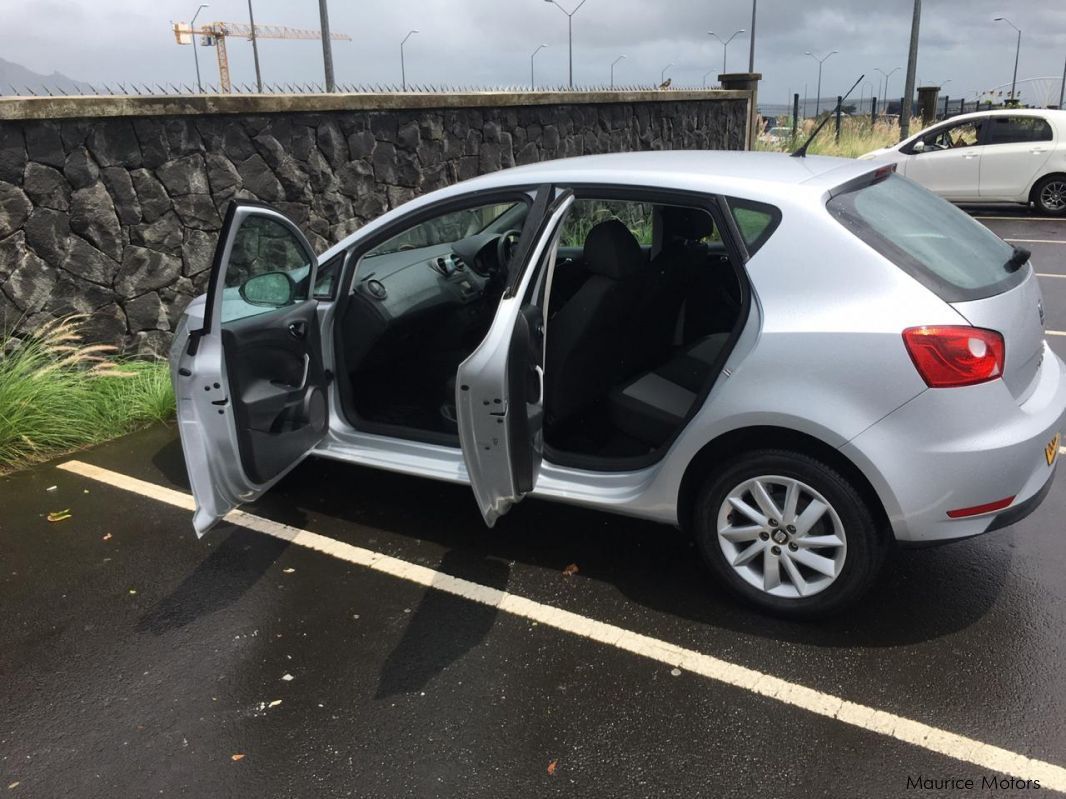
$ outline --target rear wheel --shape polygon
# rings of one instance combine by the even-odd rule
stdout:
[[[1066,176],[1060,175],[1050,175],[1039,181],[1033,189],[1033,199],[1038,210],[1047,215],[1059,216],[1066,215]]]
[[[696,535],[701,552],[713,572],[732,593],[768,612],[794,618],[814,618],[838,612],[860,598],[873,585],[888,549],[875,517],[855,487],[833,468],[804,454],[782,450],[761,450],[744,455],[706,481],[698,500]]]

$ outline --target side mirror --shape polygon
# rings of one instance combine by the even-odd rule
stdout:
[[[239,294],[245,302],[252,305],[278,308],[292,304],[296,295],[296,284],[288,274],[283,272],[270,272],[251,277],[239,287]]]
[[[925,142],[920,139],[915,141],[911,147],[911,153],[918,154],[924,152],[926,148]]]

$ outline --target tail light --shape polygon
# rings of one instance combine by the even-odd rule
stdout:
[[[918,372],[929,387],[937,388],[967,386],[998,379],[1003,375],[1005,356],[1005,343],[1002,335],[996,331],[966,326],[926,326],[904,329],[902,336],[908,352]]]

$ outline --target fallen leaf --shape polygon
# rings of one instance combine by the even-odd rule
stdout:
[[[112,533],[108,533],[103,536],[101,540],[106,541],[111,539],[112,537]]]
[[[554,776],[555,772],[556,772],[558,760],[554,759],[547,765],[547,772],[549,776]]]
[[[245,753],[236,753],[231,756],[231,760],[236,762],[241,760],[245,757]]]
[[[576,563],[571,563],[563,569],[562,573],[566,576],[571,576],[578,573],[579,569]]]
[[[47,516],[47,521],[52,523],[62,521],[71,518],[72,515],[69,508],[60,511],[50,512]]]
[[[271,708],[281,704],[283,700],[277,699],[272,701],[268,704],[268,708]]]

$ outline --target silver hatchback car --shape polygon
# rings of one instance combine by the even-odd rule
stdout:
[[[527,494],[691,529],[712,572],[730,591],[772,613],[807,618],[840,610],[872,584],[891,544],[924,545],[974,536],[1013,523],[1035,509],[1051,487],[1066,396],[1063,362],[1045,344],[1040,290],[1026,251],[1011,247],[962,212],[886,167],[859,161],[746,152],[653,152],[576,158],[502,171],[420,197],[380,217],[317,257],[298,227],[275,209],[237,200],[226,214],[207,293],[187,307],[170,355],[181,438],[197,507],[193,525],[200,535],[240,503],[256,499],[308,454],[470,486],[488,526]]]

